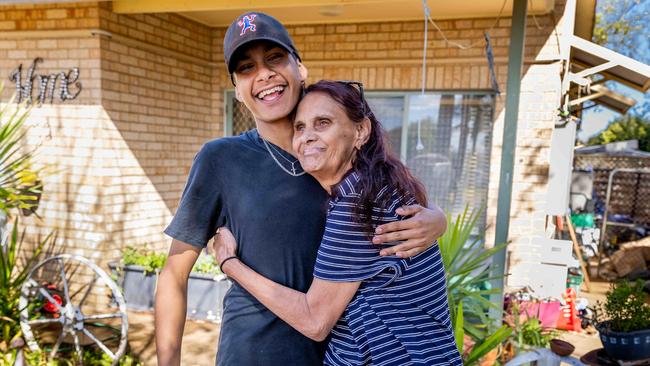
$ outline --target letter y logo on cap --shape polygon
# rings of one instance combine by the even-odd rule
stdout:
[[[253,24],[256,14],[248,14],[250,15],[245,15],[238,23],[239,26],[242,27],[241,31],[240,36],[243,36],[249,29],[252,33],[256,31],[256,26],[257,25]]]

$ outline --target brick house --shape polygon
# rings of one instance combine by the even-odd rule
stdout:
[[[0,75],[6,86],[0,98],[5,102],[16,89],[9,78],[21,64],[21,91],[33,75],[32,96],[38,105],[39,75],[60,75],[53,91],[46,88],[43,103],[31,111],[29,143],[40,146],[39,163],[56,167],[57,173],[47,177],[40,212],[42,220],[33,219],[33,231],[56,228],[67,251],[83,255],[101,263],[117,257],[126,245],[145,245],[164,251],[170,241],[161,233],[175,211],[193,156],[204,142],[252,127],[250,119],[233,98],[232,86],[223,63],[222,42],[226,27],[239,14],[249,9],[251,2],[118,0],[82,2],[4,2],[0,7]],[[515,18],[511,1],[430,1],[431,15],[441,31],[429,24],[424,89],[421,94],[424,28],[422,3],[384,0],[332,1],[285,1],[253,8],[274,15],[288,26],[313,81],[321,79],[353,79],[363,81],[371,104],[389,131],[393,148],[425,182],[432,201],[457,213],[466,205],[487,207],[481,222],[488,246],[495,242],[500,181],[508,98],[509,62],[513,27],[519,24],[523,38],[520,92],[513,100],[518,109],[510,117],[516,128],[509,151],[515,167],[505,174],[512,181],[505,233],[510,241],[507,258],[508,284],[515,286],[529,282],[531,265],[539,262],[539,249],[531,238],[544,235],[548,197],[552,195],[552,139],[564,93],[563,78],[571,44],[561,41],[575,35],[590,40],[595,8],[595,1],[559,0],[523,1],[524,17]],[[483,36],[487,30],[494,56],[494,76],[502,95],[495,94]],[[79,91],[75,99],[61,98],[59,87],[67,77],[69,98]],[[69,71],[76,66],[80,70],[77,78]],[[563,169],[570,171],[570,159]]]

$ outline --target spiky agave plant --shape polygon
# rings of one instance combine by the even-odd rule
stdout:
[[[19,322],[20,316],[19,300],[21,288],[29,273],[44,248],[54,242],[52,233],[31,248],[29,255],[23,255],[22,249],[24,230],[20,232],[18,215],[12,222],[11,231],[7,230],[8,219],[15,210],[33,210],[42,190],[37,171],[31,168],[34,151],[24,151],[23,143],[26,132],[24,125],[30,110],[23,105],[15,105],[12,97],[9,102],[0,108],[0,219],[0,278],[0,365],[13,364],[18,346],[22,338]],[[0,95],[3,89],[0,84]]]
[[[486,288],[485,284],[491,280],[489,265],[492,257],[500,250],[504,248],[506,244],[497,245],[491,248],[485,248],[483,244],[483,235],[474,235],[478,219],[483,211],[475,209],[471,210],[466,206],[463,212],[455,217],[448,215],[449,228],[438,241],[446,271],[448,297],[457,345],[462,354],[464,337],[466,333],[476,342],[475,346],[465,355],[464,364],[469,365],[475,364],[484,356],[502,343],[511,333],[512,329],[504,325],[496,330],[489,326],[491,322],[488,315],[488,310],[495,306],[486,297],[501,290]]]
[[[15,96],[0,109],[0,211],[8,215],[11,210],[16,208],[26,210],[33,208],[42,190],[42,186],[38,177],[39,171],[32,170],[32,162],[35,150],[25,151],[23,143],[27,130],[23,127],[31,109],[22,104],[17,106],[14,102]],[[0,95],[4,87],[0,84]]]

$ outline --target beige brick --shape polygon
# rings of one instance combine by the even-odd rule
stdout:
[[[27,57],[27,52],[24,50],[9,50],[7,56],[10,59],[26,59]]]
[[[336,33],[355,33],[357,30],[357,25],[340,25],[336,26]]]
[[[0,30],[15,30],[16,28],[16,22],[12,21],[0,21]]]
[[[315,28],[313,27],[299,27],[294,30],[294,34],[299,35],[303,35],[314,34],[315,32]]]
[[[17,44],[16,45],[16,41],[10,40],[0,40],[0,49],[15,49]]]
[[[456,20],[458,21],[454,21],[454,27],[457,29],[467,29],[472,28],[472,21],[470,20]]]

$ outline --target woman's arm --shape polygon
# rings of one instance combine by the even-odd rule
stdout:
[[[373,241],[374,244],[390,243],[397,241],[404,241],[403,243],[384,249],[380,252],[382,256],[386,256],[395,255],[401,258],[406,258],[414,256],[429,248],[439,237],[443,235],[447,228],[447,220],[443,211],[435,205],[428,209],[416,204],[399,208],[396,213],[402,216],[411,216],[410,218],[385,224],[377,227]]]
[[[247,266],[238,259],[232,259],[224,263],[221,270],[245,289],[277,316],[304,335],[316,341],[321,341],[326,338],[355,294],[361,282],[341,282],[327,281],[315,278],[306,294],[281,285],[262,276]],[[215,239],[215,255],[219,263],[236,254],[236,242],[230,231],[222,227]]]

